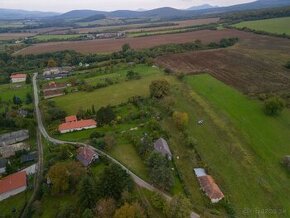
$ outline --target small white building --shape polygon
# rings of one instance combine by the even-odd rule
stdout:
[[[1,201],[10,197],[18,194],[26,190],[27,187],[26,172],[19,172],[12,174],[0,180],[0,201]]]
[[[25,82],[27,77],[27,74],[22,74],[14,73],[16,74],[12,74],[10,77],[12,83],[16,83]]]
[[[24,173],[25,171],[28,176],[30,175],[34,175],[36,173],[37,169],[37,164],[34,164],[22,170]]]

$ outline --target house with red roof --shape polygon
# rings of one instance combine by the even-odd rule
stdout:
[[[96,121],[92,119],[82,120],[78,120],[76,116],[74,115],[65,118],[65,122],[61,124],[60,124],[58,129],[60,133],[66,133],[76,131],[80,131],[82,130],[95,128],[97,127],[97,123]]]
[[[202,168],[195,168],[194,170],[201,187],[201,188],[210,199],[212,203],[216,203],[223,199],[224,197],[224,195],[214,180],[211,176],[206,174],[205,170]]]
[[[10,78],[12,83],[14,83],[25,82],[27,77],[27,74],[15,73],[13,74],[11,74]]]
[[[93,162],[99,158],[99,155],[92,149],[88,146],[84,146],[86,147],[80,147],[77,151],[77,159],[86,167],[87,167]]]
[[[0,180],[0,201],[1,201],[10,197],[18,194],[26,190],[27,186],[27,183],[26,172],[24,172],[20,171],[20,172],[15,173],[3,178],[3,179]]]

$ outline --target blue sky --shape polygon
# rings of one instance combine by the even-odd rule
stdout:
[[[31,10],[50,11],[54,11],[63,12],[75,9],[90,9],[112,11],[112,10],[125,9],[133,10],[142,8],[143,9],[149,9],[168,6],[182,9],[183,8],[187,8],[196,5],[207,4],[223,6],[236,4],[250,2],[255,0],[43,0],[0,0],[0,8],[7,8],[18,9]]]

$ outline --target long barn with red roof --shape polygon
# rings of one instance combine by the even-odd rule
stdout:
[[[0,181],[0,201],[1,201],[10,197],[18,194],[26,190],[27,186],[26,172],[17,172],[6,177],[1,180]]]
[[[76,131],[80,131],[80,130],[96,128],[97,127],[97,123],[96,121],[92,119],[84,120],[77,120],[77,117],[75,116],[70,116],[65,118],[65,122],[61,124],[60,124],[58,129],[60,133],[66,133]]]

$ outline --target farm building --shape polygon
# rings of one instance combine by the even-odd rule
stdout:
[[[54,82],[50,82],[47,84],[43,85],[43,91],[49,91],[58,90],[62,90],[66,88],[67,86],[67,84],[65,83],[58,83]]]
[[[29,134],[28,130],[21,130],[19,131],[13,132],[0,135],[0,147],[3,146],[9,145],[11,144],[15,144],[15,143],[23,141],[29,138]]]
[[[66,68],[62,68],[56,67],[54,68],[49,68],[45,69],[43,73],[43,77],[48,80],[55,79],[59,79],[67,77],[70,75],[70,72],[72,68],[68,67]]]
[[[43,92],[44,94],[44,99],[47,99],[56,97],[65,95],[64,91],[62,90],[47,90]]]
[[[194,171],[197,177],[199,182],[202,189],[210,199],[212,203],[216,203],[223,199],[224,198],[224,194],[222,193],[220,189],[211,176],[206,174],[205,170],[201,168],[195,168]]]
[[[1,180],[0,181],[0,201],[1,201],[10,197],[18,194],[26,190],[27,186],[26,176],[26,172],[17,172],[6,177]]]
[[[99,156],[94,150],[87,146],[83,147],[80,147],[77,151],[77,159],[86,167],[88,166],[93,162],[99,158]]]
[[[7,160],[3,158],[0,158],[0,174],[2,174],[6,172],[6,170]]]
[[[66,133],[74,131],[80,131],[80,130],[96,128],[97,127],[97,123],[96,121],[91,119],[85,120],[77,120],[77,118],[74,114],[74,116],[70,116],[65,118],[65,123],[60,124],[58,129],[60,133]]]
[[[10,78],[12,83],[14,83],[25,82],[27,77],[27,74],[25,74],[15,73],[11,75]]]
[[[168,145],[168,144],[165,139],[161,138],[156,141],[155,141],[154,145],[154,149],[158,152],[162,154],[162,155],[167,157],[170,160],[172,160],[172,154]]]
[[[30,152],[32,153],[22,155],[20,158],[21,163],[24,163],[33,161],[37,160],[37,152]]]
[[[15,152],[22,150],[29,150],[30,148],[31,147],[27,144],[22,142],[20,143],[18,143],[14,144],[1,147],[0,148],[0,153],[4,158],[8,158],[15,155]]]

